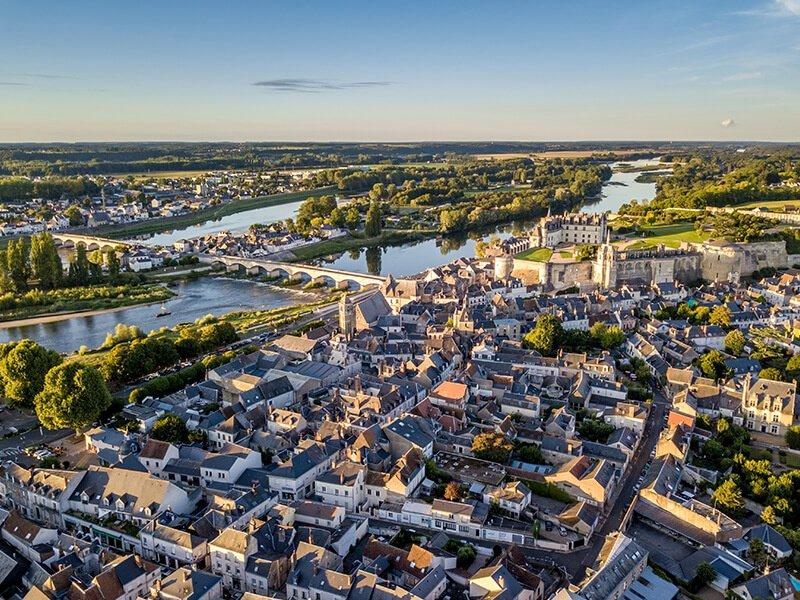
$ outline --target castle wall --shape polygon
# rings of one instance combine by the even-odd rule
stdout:
[[[785,268],[789,267],[789,261],[784,240],[774,242],[754,242],[746,244],[717,245],[708,243],[694,246],[701,252],[702,258],[701,266],[702,278],[710,281],[717,280],[723,281],[728,279],[729,274],[736,273],[745,277],[750,276],[755,271],[766,267]]]

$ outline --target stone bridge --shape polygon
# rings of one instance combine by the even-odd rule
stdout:
[[[63,233],[52,233],[52,236],[57,245],[68,247],[74,247],[81,243],[83,243],[88,251],[100,250],[104,251],[111,250],[118,247],[128,247],[132,244],[119,240],[116,240],[93,236],[77,234]]]
[[[383,277],[299,263],[288,263],[256,258],[246,258],[223,255],[196,254],[201,263],[210,264],[214,266],[223,266],[230,272],[237,272],[243,270],[252,275],[265,274],[274,277],[284,277],[292,280],[321,283],[341,288],[360,289],[365,286],[380,284],[384,281]]]

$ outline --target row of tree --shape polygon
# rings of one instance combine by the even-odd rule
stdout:
[[[70,262],[66,276],[53,237],[45,231],[31,237],[29,246],[26,239],[10,240],[6,248],[0,252],[0,292],[25,293],[33,284],[40,289],[49,290],[70,286],[83,286],[102,283],[104,279],[103,264],[105,264],[109,277],[116,277],[120,272],[119,258],[114,250],[110,250],[106,253],[95,252],[91,261],[84,244],[78,244],[73,258]]]
[[[29,340],[0,344],[0,383],[5,399],[10,405],[28,408],[33,407],[42,425],[48,429],[79,428],[94,421],[111,403],[111,397],[103,377],[97,369],[76,361],[64,363],[60,355]]]

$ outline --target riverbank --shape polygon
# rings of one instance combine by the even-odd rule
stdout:
[[[338,238],[319,242],[291,250],[295,259],[289,259],[289,262],[302,262],[344,252],[355,249],[370,248],[380,246],[400,245],[411,242],[428,240],[437,236],[439,232],[435,230],[401,230],[385,229],[379,236],[371,237],[362,237],[357,234],[351,234]]]
[[[104,226],[82,231],[75,231],[75,233],[84,233],[114,239],[127,239],[139,236],[151,235],[177,229],[182,229],[227,216],[255,209],[281,205],[304,200],[312,196],[328,194],[336,192],[333,186],[296,192],[291,192],[241,200],[234,200],[215,206],[172,217],[160,217],[135,223]]]
[[[43,291],[35,290],[18,299],[11,300],[22,305],[0,311],[0,328],[18,327],[62,320],[78,316],[85,316],[93,314],[101,314],[113,310],[121,310],[131,307],[164,302],[176,295],[166,287],[156,284],[104,286],[81,288],[67,288],[59,290]]]
[[[132,305],[111,308],[91,310],[53,313],[39,315],[39,316],[0,322],[0,330],[21,327],[33,326],[57,322],[70,319],[76,317],[90,317],[108,314],[128,309]],[[161,301],[154,301],[134,305],[140,307],[144,306],[161,304]]]

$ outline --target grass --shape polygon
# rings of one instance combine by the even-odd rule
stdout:
[[[200,176],[218,169],[199,169],[195,170],[160,171],[134,172],[119,173],[108,175],[115,177],[124,177],[133,176],[136,180],[153,179],[184,178]],[[236,172],[226,170],[226,172]]]
[[[112,309],[136,305],[166,301],[175,294],[164,286],[149,284],[141,285],[103,286],[64,289],[37,293],[41,301],[0,311],[1,322],[67,313]],[[20,302],[25,302],[26,295],[18,297]]]
[[[644,249],[655,247],[660,244],[673,248],[678,248],[682,242],[688,242],[699,243],[708,239],[708,233],[698,233],[691,222],[686,222],[667,225],[659,225],[642,227],[644,231],[651,234],[626,246],[626,248],[631,250]]]
[[[558,252],[559,256],[562,258],[568,259],[573,257],[573,256],[572,252],[562,250]]]
[[[752,202],[739,205],[734,205],[733,208],[740,209],[745,209],[766,208],[772,212],[781,212],[784,207],[789,207],[800,208],[800,199],[797,200],[780,200],[768,201]]]
[[[783,463],[788,467],[793,468],[800,468],[800,457],[790,452],[787,452],[786,455],[781,457],[780,460]]]
[[[241,200],[234,200],[212,207],[173,217],[156,218],[141,222],[93,228],[82,233],[115,239],[124,239],[135,236],[160,233],[164,231],[186,228],[203,222],[254,209],[280,205],[304,200],[309,197],[327,194],[336,190],[333,186],[311,190],[285,193]]]
[[[547,262],[552,256],[553,250],[549,248],[536,248],[534,249],[530,249],[515,256],[516,259],[525,260],[536,262]]]

